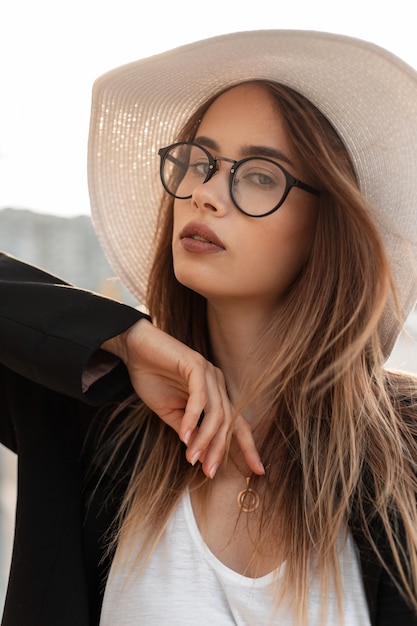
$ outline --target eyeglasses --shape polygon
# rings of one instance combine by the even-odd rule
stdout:
[[[207,149],[197,144],[190,142],[180,142],[160,149],[158,153],[161,159],[160,166],[160,177],[165,190],[172,196],[178,199],[190,199],[196,187],[209,181],[218,169],[217,162],[222,161],[230,162],[232,166],[230,170],[229,182],[231,198],[237,209],[248,216],[255,217],[267,216],[277,210],[283,204],[293,186],[319,197],[320,192],[316,189],[294,177],[286,169],[276,162],[266,157],[249,157],[238,161],[224,157],[213,157]]]

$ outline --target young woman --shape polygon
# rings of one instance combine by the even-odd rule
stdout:
[[[3,343],[2,439],[20,454],[20,482],[15,554],[4,624],[225,624],[417,625],[416,379],[384,370],[383,364],[417,296],[416,264],[417,76],[413,70],[380,48],[348,38],[310,32],[264,31],[230,35],[201,42],[114,70],[95,84],[90,132],[89,171],[93,218],[100,241],[119,275],[148,310],[153,326],[136,311],[69,286],[4,257],[0,333]],[[99,411],[81,400],[105,404]],[[78,389],[82,371],[85,393]],[[126,365],[134,391],[127,385]],[[35,314],[26,307],[34,299]]]

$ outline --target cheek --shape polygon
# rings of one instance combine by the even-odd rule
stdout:
[[[273,282],[281,283],[281,286],[289,286],[299,274],[310,255],[315,233],[316,214],[312,214],[307,220],[295,220],[283,221],[275,228],[266,229],[258,238],[259,244],[257,248],[259,258],[263,258],[263,270]],[[254,260],[252,255],[252,259],[248,259],[249,263]]]
[[[310,255],[315,233],[315,221],[313,224],[298,228],[294,231],[291,242],[289,242],[289,255],[293,258],[294,264],[304,265]]]

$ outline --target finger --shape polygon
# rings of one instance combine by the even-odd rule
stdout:
[[[223,407],[225,390],[224,378],[219,369],[205,360],[201,370],[191,372],[189,380],[189,397],[185,409],[180,435],[185,443],[191,447],[189,457],[194,456],[198,445],[201,452],[208,444],[218,426],[224,419]],[[195,437],[191,443],[191,435]],[[204,425],[203,429],[196,427]],[[204,377],[201,376],[204,371]]]
[[[251,471],[259,475],[265,474],[265,469],[258,452],[249,423],[240,414],[236,419],[234,425],[234,435],[239,446],[243,454],[246,463]]]
[[[259,475],[265,475],[265,469],[255,444],[251,428],[247,421],[240,415],[235,418],[233,426],[233,434],[242,452],[247,465],[251,471]],[[219,464],[223,458],[225,453],[229,446],[230,432],[226,422],[210,443],[208,449],[201,455],[199,459],[202,464],[203,470],[206,475],[212,478],[217,470]]]
[[[225,419],[225,412],[224,407],[228,402],[223,375],[219,369],[210,364],[207,368],[206,378],[207,400],[203,409],[195,426],[199,426],[193,433],[193,440],[190,445],[191,456],[198,446],[201,450],[206,449],[210,442]]]
[[[198,425],[200,421],[209,400],[209,387],[213,386],[208,384],[208,380],[213,374],[210,370],[210,364],[202,358],[200,363],[196,363],[191,369],[186,379],[188,386],[188,398],[182,420],[179,435],[183,442],[188,445],[191,439],[192,434]]]
[[[207,449],[201,454],[199,459],[202,465],[202,470],[206,476],[213,479],[224,457],[229,446],[230,435],[230,431],[225,422],[223,426],[219,429],[215,435],[211,440]]]
[[[204,419],[196,433],[193,433],[193,439],[187,451],[187,459],[194,464],[198,459],[202,464],[204,473],[208,476],[212,478],[216,472],[224,456],[226,449],[230,442],[233,429],[233,410],[225,388],[224,378],[220,370],[216,368],[215,379],[209,382],[210,393],[209,396],[210,400],[205,410]]]

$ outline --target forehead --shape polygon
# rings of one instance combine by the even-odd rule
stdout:
[[[276,101],[266,88],[256,84],[243,84],[232,88],[222,94],[213,102],[204,115],[197,131],[197,135],[208,135],[218,139],[239,138],[240,142],[267,145],[275,141],[286,142],[284,123]]]

